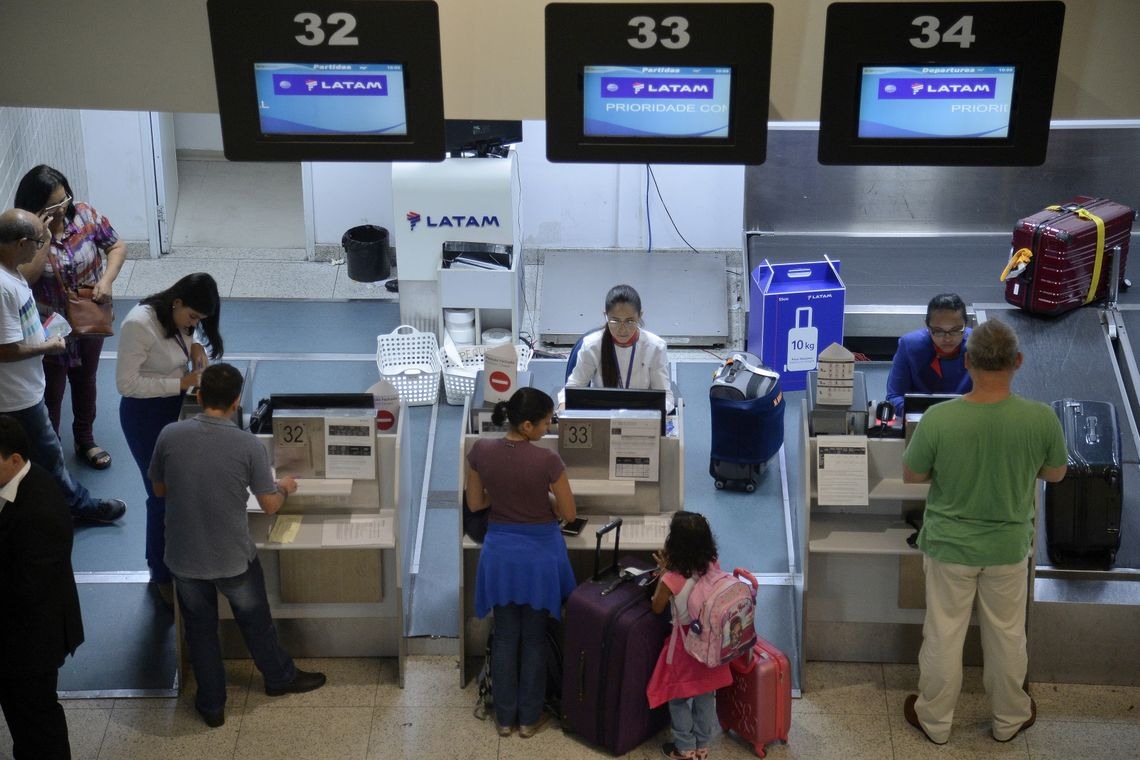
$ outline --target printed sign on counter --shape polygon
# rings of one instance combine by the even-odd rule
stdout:
[[[864,436],[838,435],[821,436],[816,437],[817,445],[816,467],[817,481],[817,503],[821,505],[838,506],[864,506],[869,504],[868,451],[868,439]]]
[[[487,350],[484,354],[484,391],[483,398],[486,403],[492,404],[509,399],[516,390],[517,382],[517,368],[518,358],[516,348],[511,344],[504,344]]]
[[[660,427],[659,415],[651,414],[647,417],[636,412],[629,412],[630,415],[639,414],[640,419],[631,417],[618,417],[612,420],[610,430],[610,451],[609,476],[611,480],[636,480],[657,482],[659,477]]]
[[[377,422],[376,417],[371,415],[325,417],[326,477],[371,480],[376,480],[376,450],[375,441]]]

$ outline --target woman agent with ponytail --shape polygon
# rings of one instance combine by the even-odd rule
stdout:
[[[642,306],[640,296],[633,287],[623,284],[610,288],[605,301],[605,326],[584,336],[575,367],[566,381],[566,387],[583,387],[592,385],[596,387],[653,389],[666,390],[666,410],[674,409],[674,400],[668,370],[666,344],[660,337],[642,328]]]
[[[556,452],[532,444],[545,435],[552,421],[554,402],[545,392],[525,386],[494,408],[492,420],[496,426],[508,422],[508,431],[504,437],[478,439],[468,454],[465,493],[471,511],[490,509],[488,527],[479,560],[476,581],[476,613],[480,618],[494,612],[494,636],[492,648],[492,678],[496,721],[499,735],[508,737],[516,724],[523,739],[533,736],[548,719],[543,710],[547,664],[546,617],[560,618],[562,605],[576,585],[557,519],[574,520],[576,509],[564,464]]]

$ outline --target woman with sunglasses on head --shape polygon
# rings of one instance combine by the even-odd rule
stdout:
[[[209,364],[206,349],[196,338],[200,334],[215,360],[221,357],[225,347],[219,330],[221,301],[215,279],[207,273],[195,273],[183,277],[167,289],[144,298],[128,312],[121,325],[116,368],[116,384],[121,396],[119,411],[121,426],[133,457],[141,472],[147,496],[146,555],[151,576],[164,600],[173,605],[172,577],[164,561],[165,541],[164,525],[165,499],[155,494],[148,474],[155,445],[162,428],[178,419],[185,393],[200,382],[201,371]]]
[[[583,336],[575,365],[566,382],[567,387],[595,387],[656,389],[666,391],[666,410],[674,409],[674,401],[669,374],[666,342],[658,336],[642,328],[642,306],[639,294],[633,287],[623,284],[610,288],[605,300],[605,325],[600,329]]]
[[[972,382],[965,368],[963,359],[970,330],[967,326],[966,306],[959,295],[952,293],[938,294],[928,303],[924,328],[902,335],[887,380],[887,400],[894,406],[896,417],[902,417],[904,397],[908,393],[963,394],[972,390]]]
[[[114,284],[126,258],[126,248],[107,218],[85,203],[75,202],[69,182],[61,172],[47,165],[39,165],[25,174],[18,185],[14,201],[16,207],[39,215],[51,235],[50,245],[43,246],[29,263],[20,267],[20,271],[31,286],[38,307],[44,315],[54,312],[65,315],[66,296],[60,284],[61,279],[68,289],[92,288],[94,301],[101,302],[111,298]],[[66,353],[45,356],[43,360],[46,382],[44,399],[53,428],[59,434],[62,401],[66,385],[70,382],[73,418],[73,436],[77,458],[94,469],[105,469],[111,465],[111,455],[95,442],[93,428],[96,415],[96,374],[104,340],[101,336],[68,339]]]

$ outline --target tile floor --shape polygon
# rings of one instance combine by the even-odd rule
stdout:
[[[395,660],[361,659],[300,660],[302,668],[326,672],[329,685],[315,692],[270,699],[263,695],[263,683],[248,660],[227,660],[229,701],[225,727],[208,729],[192,708],[192,683],[180,698],[79,700],[65,702],[74,759],[79,760],[138,760],[299,758],[321,760],[412,758],[474,760],[542,757],[546,760],[611,757],[550,726],[532,739],[498,738],[492,723],[473,718],[474,688],[458,689],[454,657],[420,656],[409,658],[405,690],[397,687]],[[902,719],[902,702],[917,680],[917,666],[849,663],[808,663],[807,679],[812,688],[794,702],[790,742],[768,746],[769,758],[901,760],[930,757],[965,759],[999,757],[1006,758],[1087,760],[1140,758],[1140,687],[1039,684],[1032,689],[1039,708],[1037,725],[1006,745],[991,740],[980,669],[969,667],[950,744],[940,747],[930,744]],[[742,760],[755,756],[748,745],[718,732],[711,745],[713,759]],[[624,756],[633,760],[658,758],[665,733]],[[0,723],[0,760],[9,760],[11,749],[7,728]]]

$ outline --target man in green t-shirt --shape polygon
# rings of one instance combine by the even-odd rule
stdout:
[[[1066,474],[1067,451],[1059,420],[1048,405],[1021,398],[1011,392],[1012,377],[1023,361],[1013,329],[992,318],[970,333],[965,360],[974,388],[962,397],[934,406],[925,414],[904,454],[904,482],[931,482],[918,544],[924,555],[926,611],[920,655],[919,693],[907,696],[903,715],[934,744],[947,743],[962,679],[962,650],[975,597],[985,662],[983,680],[993,711],[992,737],[999,742],[1009,741],[1036,721],[1036,705],[1023,688],[1027,669],[1025,626],[1028,559],[1034,528],[1036,478],[1058,483]]]

